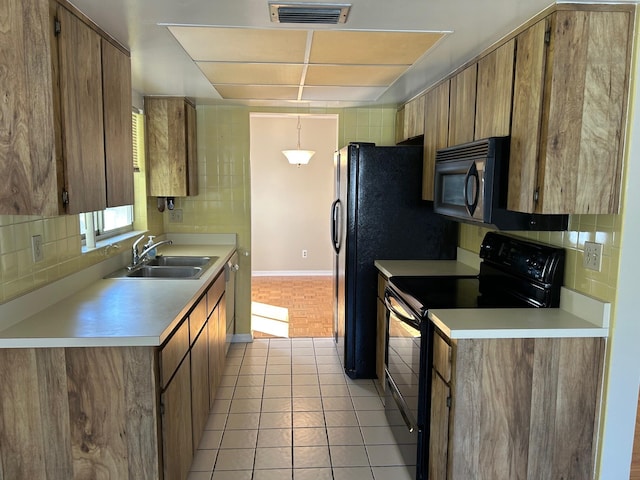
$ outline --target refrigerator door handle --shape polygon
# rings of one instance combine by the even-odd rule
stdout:
[[[340,216],[341,212],[341,203],[339,199],[337,199],[332,203],[331,214],[331,228],[332,244],[334,251],[338,255],[341,247],[341,220]]]

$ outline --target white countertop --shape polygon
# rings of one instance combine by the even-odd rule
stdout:
[[[429,311],[429,317],[442,332],[451,339],[492,338],[547,338],[570,337],[607,337],[609,333],[610,304],[562,287],[560,308],[484,309],[435,309]],[[477,275],[478,269],[456,260],[376,260],[375,265],[386,277],[399,276],[457,276]]]
[[[170,255],[202,255],[219,257],[215,263],[205,271],[199,279],[163,279],[101,278],[55,304],[0,331],[0,348],[78,347],[95,346],[158,346],[164,341],[187,312],[193,300],[204,293],[207,286],[222,270],[226,262],[236,249],[235,245],[174,245],[159,248],[159,254]]]
[[[474,276],[478,275],[478,269],[469,266],[456,260],[376,260],[374,263],[378,270],[388,278],[394,276]]]

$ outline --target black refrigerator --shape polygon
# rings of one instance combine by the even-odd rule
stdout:
[[[334,290],[334,336],[345,372],[352,378],[376,378],[377,274],[374,260],[455,259],[457,244],[457,224],[433,212],[432,203],[421,200],[423,148],[419,146],[376,146],[372,143],[351,143],[334,154],[335,198],[331,208],[331,239],[335,253],[333,270]]]

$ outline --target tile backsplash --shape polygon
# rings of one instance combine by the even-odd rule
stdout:
[[[617,283],[620,253],[621,215],[571,215],[568,230],[563,232],[510,232],[516,235],[561,247],[566,248],[566,258],[564,283],[566,287],[607,302],[614,302]],[[478,253],[484,234],[489,230],[485,228],[465,224],[461,224],[459,236],[459,247]],[[603,243],[602,271],[598,272],[583,268],[584,246],[585,241]]]

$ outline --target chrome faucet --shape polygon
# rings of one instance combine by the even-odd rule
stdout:
[[[132,260],[131,265],[127,266],[128,270],[133,270],[137,268],[143,264],[147,258],[150,251],[162,245],[169,244],[169,245],[173,243],[172,240],[164,240],[159,242],[153,243],[150,242],[146,245],[144,247],[141,253],[138,252],[138,244],[145,238],[144,234],[133,243],[132,250]]]

